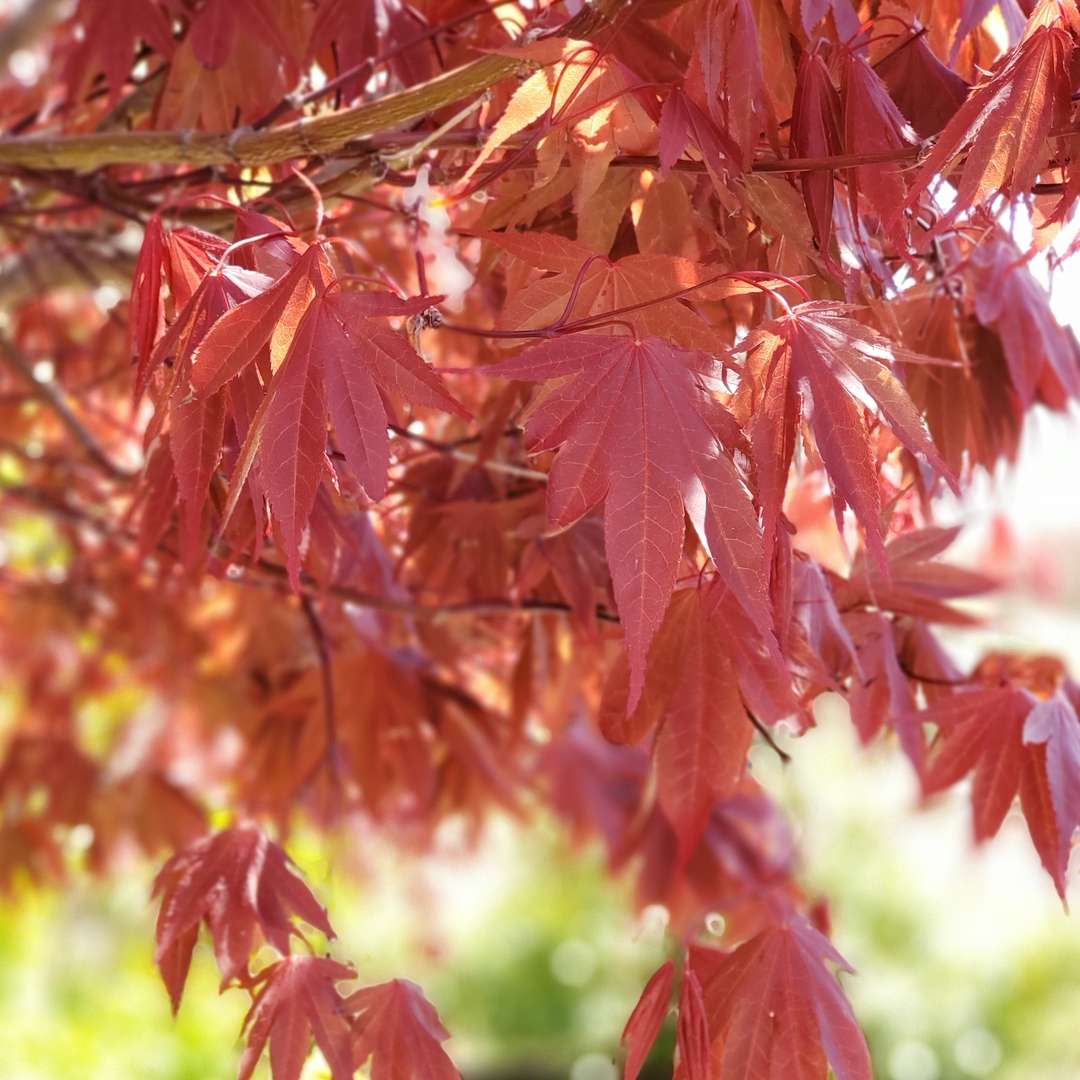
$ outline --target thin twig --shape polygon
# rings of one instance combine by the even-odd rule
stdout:
[[[791,760],[791,756],[784,751],[775,741],[772,735],[757,717],[747,708],[745,712],[751,724],[757,731],[767,745],[776,753],[783,765],[788,765]]]
[[[321,682],[325,739],[326,744],[322,760],[327,765],[333,784],[341,784],[339,746],[337,733],[336,702],[333,678],[332,655],[327,635],[311,594],[306,593],[301,596],[301,606],[309,627],[319,661]]]
[[[79,418],[63,390],[55,381],[41,380],[35,375],[31,361],[14,342],[5,336],[0,336],[0,355],[7,366],[24,380],[36,398],[52,410],[93,461],[115,480],[129,481],[139,474],[116,463]]]
[[[0,164],[26,166],[31,168],[89,170],[108,165],[157,163],[260,166],[302,157],[328,156],[356,139],[417,121],[442,108],[465,99],[532,65],[529,60],[492,53],[420,84],[332,113],[300,119],[278,127],[260,131],[242,128],[224,134],[172,131],[123,131],[87,134],[18,136],[0,139]],[[601,0],[595,5],[586,5],[560,28],[559,34],[581,38],[607,23],[626,0]]]
[[[476,454],[464,451],[453,445],[439,441],[393,424],[391,430],[400,437],[414,442],[426,448],[446,455],[474,466],[544,484],[548,482],[548,475],[541,471],[494,459],[482,458]]]

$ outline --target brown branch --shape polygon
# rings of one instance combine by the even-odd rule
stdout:
[[[396,425],[391,425],[391,430],[397,435],[435,452],[441,453],[476,467],[544,484],[548,483],[548,475],[542,471],[495,459],[483,458],[476,454],[465,451],[454,445],[437,440]]]
[[[321,762],[327,765],[333,783],[340,786],[341,780],[339,766],[340,762],[335,694],[333,676],[332,653],[324,626],[316,608],[314,599],[310,593],[301,595],[301,607],[309,627],[320,665],[324,727],[325,747]]]
[[[745,709],[747,718],[769,748],[776,754],[783,765],[788,765],[791,761],[791,756],[778,745],[772,735],[765,726],[749,709]]]
[[[527,600],[518,602],[508,599],[490,599],[449,604],[435,604],[371,593],[348,586],[333,584],[325,585],[302,573],[300,582],[306,591],[328,595],[358,607],[424,619],[500,616],[534,617],[545,614],[569,615],[573,612],[571,606],[561,601]],[[283,566],[263,560],[252,566],[238,566],[235,572],[228,573],[223,580],[233,583],[280,588],[287,582],[287,571]],[[595,614],[600,621],[615,624],[620,622],[618,615],[599,605]]]
[[[226,134],[175,131],[147,132],[122,131],[69,135],[30,135],[0,139],[0,164],[42,169],[69,169],[85,171],[116,164],[266,165],[299,157],[325,156],[360,138],[411,123],[481,91],[533,65],[528,60],[497,54],[489,54],[421,84],[349,108],[260,131],[241,128]],[[561,36],[582,37],[605,25],[626,0],[600,0],[595,7],[588,5],[559,29]]]

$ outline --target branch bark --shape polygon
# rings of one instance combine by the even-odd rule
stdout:
[[[329,114],[297,120],[268,130],[239,129],[225,134],[194,132],[106,132],[81,135],[29,135],[0,139],[0,165],[85,171],[116,164],[175,164],[259,166],[297,158],[331,154],[357,139],[407,124],[483,91],[503,79],[531,66],[528,60],[491,53],[416,86]],[[587,5],[557,31],[562,35],[583,37],[608,23],[627,0],[599,0],[594,8]]]

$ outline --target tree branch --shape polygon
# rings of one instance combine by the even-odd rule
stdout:
[[[6,337],[0,337],[0,356],[5,364],[27,384],[33,395],[55,413],[64,426],[95,463],[114,479],[128,481],[139,475],[114,462],[95,437],[84,425],[75,412],[61,387],[54,382],[41,380],[35,375],[32,364],[15,343]]]
[[[0,139],[0,164],[42,169],[71,169],[85,171],[116,164],[175,164],[260,166],[297,158],[331,154],[354,140],[412,122],[482,91],[505,78],[534,65],[530,60],[490,53],[477,60],[437,76],[424,83],[332,113],[297,120],[276,128],[258,131],[241,128],[225,135],[200,132],[107,132],[82,135],[30,135]],[[557,31],[561,36],[582,37],[605,25],[626,0],[599,0],[596,7],[587,5]]]

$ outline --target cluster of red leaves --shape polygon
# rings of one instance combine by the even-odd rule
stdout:
[[[324,956],[290,953],[291,936],[301,936],[292,918],[297,917],[332,940],[334,933],[326,914],[281,849],[253,825],[238,825],[196,842],[169,860],[159,873],[153,891],[162,897],[157,927],[157,962],[176,1011],[179,1007],[200,925],[204,922],[211,935],[223,986],[237,982],[253,990],[253,1003],[244,1024],[248,1043],[240,1064],[240,1080],[248,1079],[268,1044],[274,1080],[298,1080],[313,1040],[322,1052],[335,1080],[348,1080],[369,1058],[372,1077],[422,1076],[434,1080],[451,1080],[460,1076],[440,1044],[449,1037],[420,988],[405,979],[364,987],[344,997],[336,984],[357,978],[352,967]],[[252,975],[249,970],[250,957],[264,941],[282,956]]]
[[[445,0],[123,0],[81,0],[39,48],[55,79],[3,84],[0,180],[3,527],[47,519],[58,557],[8,563],[0,580],[0,662],[19,681],[18,717],[0,758],[0,885],[63,879],[65,832],[91,827],[90,864],[107,870],[131,849],[176,851],[159,875],[158,965],[177,1008],[200,927],[207,926],[223,980],[251,994],[242,1078],[268,1049],[275,1080],[295,1080],[314,1040],[338,1079],[369,1061],[374,1080],[454,1077],[437,1014],[409,982],[344,991],[353,969],[305,948],[297,921],[332,938],[326,912],[256,824],[208,834],[205,806],[225,795],[239,818],[287,828],[298,809],[328,826],[363,816],[415,844],[454,814],[478,830],[493,809],[522,816],[543,804],[582,842],[601,841],[612,872],[634,874],[638,901],[668,907],[683,958],[676,1038],[679,1080],[868,1078],[868,1050],[831,969],[849,971],[796,880],[792,833],[747,766],[753,743],[808,729],[820,694],[842,694],[860,739],[894,738],[929,798],[971,776],[975,840],[989,839],[1018,800],[1038,855],[1062,897],[1080,805],[1080,692],[1057,662],[995,655],[963,674],[940,647],[935,628],[974,622],[963,602],[995,583],[941,559],[957,532],[934,524],[934,497],[1015,456],[1031,408],[1067,409],[1080,394],[1080,347],[1054,316],[1032,263],[1075,220],[1078,9],[1073,0],[1001,5],[1008,47],[988,31],[982,0],[877,5],[846,0],[606,0],[564,26],[564,9]],[[227,147],[277,123],[303,152],[256,167],[201,167],[191,133],[228,132]],[[670,1007],[675,962],[655,974],[626,1027],[628,1079],[635,1080]],[[133,136],[150,156],[90,172],[20,165],[18,153],[98,152]],[[304,140],[308,118],[347,122],[375,103],[382,128],[316,154]],[[86,708],[127,691],[136,699],[110,730],[86,736]],[[514,62],[521,77],[451,85],[476,57]],[[130,300],[104,314],[83,287],[127,276]],[[1036,242],[1020,248],[1002,208],[1028,207]],[[728,926],[719,945],[699,945],[703,918],[718,910]],[[250,971],[263,944],[278,958]],[[400,104],[425,94],[426,116]],[[133,266],[128,230],[143,229]]]

